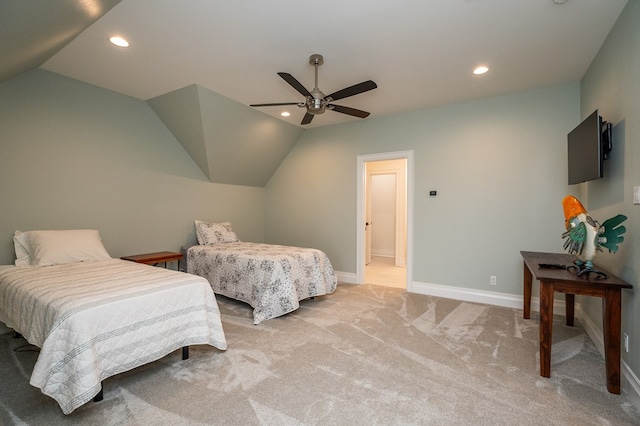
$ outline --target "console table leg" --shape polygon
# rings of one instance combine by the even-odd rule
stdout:
[[[566,326],[574,326],[575,296],[574,294],[566,293],[565,298]]]
[[[607,386],[608,392],[616,394],[620,394],[620,356],[621,334],[621,289],[607,289],[602,302],[603,320],[603,328]]]
[[[553,327],[553,306],[554,284],[541,280],[540,283],[540,323],[539,327],[540,333],[540,375],[544,377],[550,377],[551,363],[552,325]]]

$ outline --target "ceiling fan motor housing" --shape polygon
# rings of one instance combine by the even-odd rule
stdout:
[[[312,97],[307,97],[307,111],[310,113],[315,115],[324,113],[327,102],[325,99],[325,95],[319,90],[313,90],[311,93]]]

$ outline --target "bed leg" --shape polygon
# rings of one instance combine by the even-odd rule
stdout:
[[[103,384],[101,381],[101,387],[99,393],[93,398],[93,402],[98,402],[103,400]]]
[[[189,358],[189,346],[186,346],[182,347],[182,360],[185,360]]]

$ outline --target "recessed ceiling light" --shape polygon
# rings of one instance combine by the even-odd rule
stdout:
[[[129,45],[128,41],[125,39],[121,37],[117,36],[114,36],[109,38],[109,41],[113,44],[120,47],[128,47]]]
[[[558,5],[559,5],[563,4],[567,2],[567,0],[553,0],[553,2]]]
[[[280,115],[284,117],[289,117],[291,114],[287,111],[285,111],[280,114]]]
[[[473,73],[476,75],[480,75],[485,73],[488,72],[489,68],[485,66],[479,66],[473,70]]]

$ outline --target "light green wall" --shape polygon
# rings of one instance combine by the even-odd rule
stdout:
[[[12,242],[13,230],[88,228],[100,229],[105,246],[112,256],[167,250],[178,250],[182,245],[195,242],[193,219],[214,221],[231,220],[240,238],[249,241],[264,241],[264,227],[265,190],[261,188],[211,183],[179,143],[145,102],[42,70],[34,70],[0,84],[0,201],[0,264],[12,263],[15,257]]]
[[[357,155],[410,150],[414,150],[414,255],[413,281],[522,295],[522,262],[519,250],[562,251],[563,218],[561,199],[571,190],[567,184],[566,134],[579,122],[579,88],[578,83],[393,116],[376,118],[335,126],[307,130],[268,184],[265,237],[268,242],[319,247],[328,253],[336,270],[356,274]],[[489,275],[498,276],[498,286],[489,286]],[[429,197],[429,190],[438,190],[438,197]]]
[[[640,377],[640,298],[638,295],[640,267],[640,206],[632,203],[632,188],[640,184],[640,1],[632,0],[627,5],[581,82],[581,111],[583,118],[598,107],[603,118],[614,125],[614,138],[611,159],[605,162],[605,179],[584,184],[582,190],[587,200],[587,208],[595,219],[602,221],[619,213],[627,215],[625,240],[616,254],[605,253],[598,255],[597,263],[634,285],[634,290],[623,290],[622,331],[630,336],[630,353],[622,353],[623,361],[629,366],[636,376]],[[581,305],[595,326],[602,330],[600,300],[596,298],[582,298]]]

